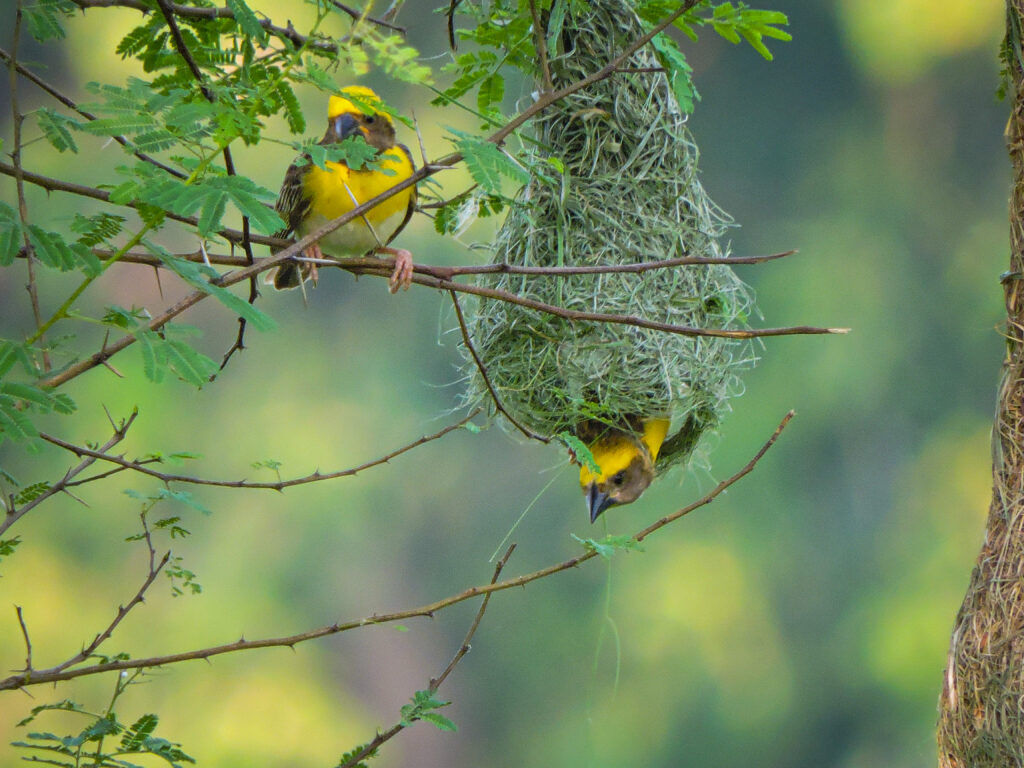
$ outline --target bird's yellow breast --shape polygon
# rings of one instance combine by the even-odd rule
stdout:
[[[328,162],[325,170],[315,166],[310,169],[304,180],[304,190],[310,201],[310,215],[330,220],[343,215],[411,176],[413,172],[412,163],[404,151],[396,147],[382,154],[377,163],[379,169],[352,170],[343,164]],[[411,187],[396,194],[369,210],[366,215],[382,245],[386,243],[403,219],[414,191]],[[352,224],[365,231],[366,224],[360,220]],[[389,229],[382,231],[384,225],[390,225]]]

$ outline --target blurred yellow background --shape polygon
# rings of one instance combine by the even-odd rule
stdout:
[[[770,6],[789,14],[794,42],[773,45],[774,63],[713,36],[682,44],[703,97],[691,121],[709,194],[743,226],[732,232],[733,253],[754,256],[798,247],[799,256],[738,270],[756,289],[766,325],[809,324],[852,327],[850,336],[769,339],[711,454],[711,469],[663,478],[637,504],[606,514],[609,531],[627,534],[698,497],[744,464],[791,407],[799,415],[755,472],[713,504],[647,541],[644,553],[622,554],[495,597],[467,657],[441,690],[457,735],[419,723],[387,745],[375,765],[418,765],[854,768],[933,766],[935,709],[950,629],[981,540],[989,492],[989,429],[1000,362],[1001,272],[1006,266],[1008,167],[1001,135],[1007,107],[995,101],[1003,4],[781,0]],[[493,428],[477,434],[462,430],[355,477],[274,492],[189,488],[213,514],[179,508],[192,537],[172,545],[203,586],[203,595],[174,598],[162,579],[104,648],[146,656],[293,632],[429,602],[490,578],[489,555],[538,491],[558,475],[511,538],[518,546],[506,574],[523,573],[577,553],[571,534],[594,536],[564,451],[525,443]],[[141,410],[124,448],[130,456],[189,449],[204,456],[182,468],[207,477],[275,479],[250,463],[276,459],[285,478],[359,465],[452,422],[460,388],[453,318],[447,297],[419,287],[392,298],[383,281],[328,270],[305,306],[298,292],[264,294],[260,305],[281,322],[275,333],[253,332],[217,383],[198,392],[176,381],[149,384],[133,349],[113,360],[125,379],[97,368],[67,387],[80,408],[67,439],[102,442],[109,435],[104,406],[117,418]],[[397,721],[400,707],[448,664],[477,608],[469,602],[436,615],[306,643],[169,667],[129,690],[117,707],[123,721],[151,711],[162,715],[158,731],[208,767],[331,766],[347,750]],[[47,503],[12,529],[26,542],[1,570],[0,605],[23,605],[39,667],[77,652],[135,592],[145,574],[145,547],[122,540],[138,530],[138,501],[114,491],[155,489],[145,478],[121,475],[113,484],[82,489],[88,508],[66,498]],[[93,10],[69,20],[67,44],[28,48],[26,59],[49,62],[47,77],[84,102],[88,80],[120,82],[132,72],[111,51],[140,15],[128,10]],[[0,764],[15,764],[14,726],[34,705],[69,697],[92,709],[104,706],[114,682],[102,677],[0,696]],[[91,184],[112,183],[122,150],[82,137],[83,154],[55,156],[42,141],[26,149],[27,169]],[[443,126],[473,128],[460,113],[430,108],[431,93],[372,74],[362,79],[417,119],[430,157],[449,152]],[[489,231],[479,225],[458,241],[440,237],[422,215],[397,240],[424,263],[473,264],[487,257],[469,246]],[[410,3],[398,17],[426,62],[438,67],[448,57],[444,22],[430,4]],[[151,269],[126,265],[85,306],[160,300]],[[11,268],[0,277],[0,337],[17,338],[31,328],[22,272]],[[239,170],[275,191],[293,152],[282,145],[262,144],[235,151]],[[0,462],[24,482],[57,477],[71,462],[49,447],[40,458],[5,444]],[[182,319],[207,330],[201,347],[217,360],[235,336],[235,319],[208,301]],[[29,213],[58,230],[89,203],[32,189]],[[24,646],[13,608],[0,608],[0,657],[11,670],[24,662]],[[279,23],[307,24],[310,9],[298,3],[252,2]],[[322,132],[322,95],[301,93],[311,136]],[[52,714],[31,727],[56,732],[76,719]],[[27,83],[20,88],[23,109],[49,103]],[[10,142],[8,92],[0,90],[0,129]],[[596,662],[598,640],[610,617],[620,638],[620,662],[607,630]],[[456,192],[466,174],[450,170],[439,179]],[[400,127],[400,139],[416,149],[416,134]],[[14,200],[13,183],[3,178],[2,200]],[[164,277],[165,297],[182,290]],[[169,247],[196,247],[172,236]]]

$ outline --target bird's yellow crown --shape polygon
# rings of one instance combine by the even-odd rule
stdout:
[[[349,113],[358,115],[367,113],[368,110],[386,120],[390,123],[390,118],[385,112],[377,110],[377,106],[382,103],[380,97],[371,89],[364,86],[349,86],[341,89],[341,95],[332,95],[329,100],[328,111],[328,118],[332,119],[342,114]]]
[[[592,483],[603,483],[610,477],[627,468],[640,451],[636,441],[626,434],[617,433],[599,440],[590,447],[594,459],[601,470],[599,474],[593,472],[586,464],[580,467],[580,485],[585,488]],[[668,431],[669,421],[664,419],[652,419],[644,423],[644,430],[641,440],[648,450],[652,461],[656,460],[659,451]]]

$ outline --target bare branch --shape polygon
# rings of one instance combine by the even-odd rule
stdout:
[[[423,436],[381,457],[352,468],[326,473],[317,472],[298,478],[273,482],[253,482],[245,480],[216,480],[159,472],[146,465],[157,462],[152,459],[130,461],[121,456],[113,455],[103,450],[95,450],[75,444],[45,433],[39,433],[42,439],[75,455],[88,457],[91,461],[100,460],[115,464],[122,470],[131,470],[157,479],[166,484],[177,482],[195,485],[281,491],[290,487],[355,475],[365,470],[384,464],[399,456],[425,444],[436,440],[462,427],[480,412],[476,410],[464,418],[432,434]],[[98,478],[89,478],[77,484],[91,481]]]
[[[68,470],[62,478],[37,497],[18,508],[11,507],[0,524],[0,535],[30,511],[54,495],[63,492],[71,485],[70,481],[79,475],[96,461],[98,457],[86,456],[79,464]],[[138,414],[137,410],[133,411],[128,418],[115,427],[113,436],[102,446],[98,449],[98,453],[105,453],[122,441]]]
[[[546,35],[546,31],[541,22],[540,15],[536,4],[536,0],[528,0],[532,18],[532,23],[535,40],[535,45],[538,56],[542,78],[544,92],[554,91],[548,59]]]
[[[427,690],[434,694],[461,660],[469,651],[471,647],[470,643],[480,623],[487,608],[492,593],[486,593],[471,625],[461,645],[444,671],[438,677],[430,679]],[[380,732],[367,744],[336,768],[352,768],[376,751],[379,747],[409,726],[400,721],[384,732]],[[512,553],[516,545],[512,543],[496,566],[490,584],[495,584]]]
[[[458,265],[454,266],[417,264],[413,266],[414,272],[445,279],[462,276],[497,274],[511,274],[540,277],[609,274],[641,274],[654,270],[696,265],[756,265],[796,254],[797,249],[763,256],[697,257],[682,257],[633,263],[577,266],[552,266],[548,267],[517,265],[504,262],[480,265]],[[370,256],[341,259],[324,259],[316,261],[319,267],[339,268],[357,275],[366,273],[368,269],[378,270],[393,267],[393,260]],[[250,266],[246,257],[197,252],[174,254],[176,258],[187,261],[234,267]],[[160,258],[148,252],[129,251],[118,258],[118,262],[148,265],[157,268],[166,267]],[[94,248],[92,253],[102,261],[110,259],[116,251]],[[17,253],[17,258],[26,258],[23,249]],[[282,240],[277,246],[291,244]]]
[[[510,414],[504,407],[493,386],[485,366],[478,354],[472,342],[456,292],[449,289],[449,294],[453,304],[464,343],[469,351],[480,374],[488,390],[496,409],[501,413],[527,438],[535,439],[544,443],[549,443],[551,438],[537,434],[523,425]]]
[[[517,587],[572,569],[598,556],[596,551],[592,549],[564,561],[518,577],[472,587],[434,602],[414,608],[387,614],[376,614],[357,620],[327,626],[288,636],[255,640],[239,640],[231,643],[180,653],[140,659],[121,660],[71,669],[35,671],[30,675],[21,672],[0,681],[0,690],[11,690],[44,683],[51,683],[116,670],[152,668],[192,660],[207,659],[227,653],[273,647],[292,647],[303,642],[363,627],[405,620],[416,617],[430,617],[445,608],[480,596]],[[793,416],[792,411],[786,415],[770,437],[747,464],[737,473],[720,483],[705,496],[667,516],[633,535],[634,540],[641,541],[662,528],[709,504],[729,487],[750,473],[776,441]]]
[[[18,620],[26,647],[26,655],[25,670],[32,670],[32,647],[27,628],[23,615],[21,606],[15,606]]]
[[[47,670],[43,673],[57,674],[89,658],[112,634],[117,627],[135,606],[144,601],[144,595],[170,558],[171,552],[167,551],[158,563],[154,564],[153,551],[147,528],[146,535],[146,540],[150,550],[150,563],[147,575],[143,583],[133,598],[125,605],[119,608],[114,618],[107,627],[98,634],[90,643],[77,654],[53,668]]]
[[[405,27],[396,25],[387,20],[366,16],[362,13],[336,0],[330,0],[333,6],[347,15],[355,21],[368,21],[383,28],[398,32],[404,35],[407,31]]]

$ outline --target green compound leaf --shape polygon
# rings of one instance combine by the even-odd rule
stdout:
[[[55,149],[62,153],[69,150],[77,154],[78,148],[68,127],[77,127],[78,122],[59,113],[47,107],[42,107],[36,113],[37,121],[46,138]]]
[[[468,170],[475,181],[488,192],[497,193],[501,191],[502,177],[507,178],[519,184],[526,184],[530,178],[529,172],[493,143],[479,137],[449,128],[449,131],[458,137],[454,144],[462,154]]]
[[[267,35],[256,15],[243,0],[227,0],[226,5],[232,12],[236,21],[243,32],[257,40],[261,45],[266,43]]]

